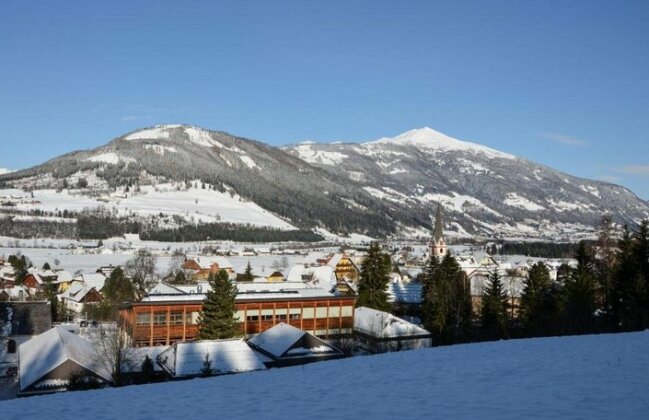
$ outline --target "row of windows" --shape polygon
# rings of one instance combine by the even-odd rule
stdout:
[[[167,312],[155,312],[152,319],[150,313],[137,313],[136,325],[150,325],[153,319],[153,325],[167,325]],[[169,325],[183,325],[185,321],[185,317],[183,312],[171,312],[169,315]],[[196,311],[191,313],[187,314],[187,324],[195,324],[197,320],[198,314]]]
[[[247,313],[242,310],[236,311],[235,318],[242,320],[245,313],[247,322],[264,321],[273,321],[273,313],[276,321],[297,320],[302,317],[306,319],[331,317],[333,318],[341,316],[345,317],[349,317],[353,315],[353,307],[349,306],[340,307],[336,306],[335,307],[301,308],[290,308],[292,309],[281,308],[274,311],[272,309],[256,310],[248,310]],[[136,321],[136,325],[167,325],[167,312],[155,312],[152,314],[147,312],[137,314]],[[187,314],[185,319],[183,312],[169,312],[169,325],[197,324],[198,320],[198,312],[192,312]]]
[[[273,315],[271,314],[260,315],[249,315],[245,318],[247,322],[268,321],[273,321]],[[280,322],[288,320],[300,320],[300,313],[290,314],[291,315],[283,314],[275,314],[275,322]]]

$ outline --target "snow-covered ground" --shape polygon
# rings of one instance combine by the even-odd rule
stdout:
[[[649,351],[649,331],[640,333],[518,340],[452,346],[353,358],[294,367],[204,379],[35,397],[0,402],[3,419],[46,418],[69,419],[90,412],[95,419],[238,418],[370,418],[377,419],[444,418],[499,418],[503,419],[540,418],[636,419],[646,418],[649,411]]]
[[[135,214],[146,217],[162,214],[181,217],[187,221],[204,222],[227,222],[270,227],[289,230],[294,228],[291,224],[262,208],[253,202],[247,201],[235,194],[225,193],[214,190],[202,189],[199,181],[195,181],[194,187],[187,189],[180,189],[171,184],[160,184],[156,186],[142,186],[140,192],[115,194],[111,196],[93,197],[65,190],[58,192],[54,190],[36,190],[32,193],[26,193],[17,189],[0,190],[0,197],[7,197],[16,203],[15,209],[24,211],[37,210],[56,212],[65,210],[79,212],[85,209],[105,208],[120,216]]]

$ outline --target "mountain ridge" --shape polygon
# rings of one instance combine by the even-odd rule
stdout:
[[[591,232],[604,214],[612,214],[618,223],[633,223],[649,216],[649,206],[626,188],[609,183],[579,178],[480,144],[459,140],[427,127],[411,130],[391,138],[387,137],[360,143],[322,143],[306,142],[280,147],[193,125],[166,124],[131,131],[97,148],[71,152],[36,166],[0,176],[0,180],[5,186],[35,190],[74,188],[84,177],[91,185],[90,190],[78,189],[81,194],[125,194],[128,187],[173,183],[178,190],[178,183],[197,182],[209,191],[225,193],[251,203],[300,229],[322,229],[341,234],[357,233],[376,237],[399,235],[427,235],[430,228],[429,216],[440,202],[445,208],[446,228],[450,235],[467,235],[545,237],[571,237],[580,232]],[[190,222],[189,211],[181,215]]]

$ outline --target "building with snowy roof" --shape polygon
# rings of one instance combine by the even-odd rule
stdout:
[[[279,323],[273,327],[249,339],[248,343],[251,347],[272,359],[266,363],[268,367],[275,367],[296,365],[344,357],[344,353],[340,350],[321,339],[311,334],[285,323]]]
[[[19,350],[19,396],[48,393],[67,390],[73,377],[96,381],[100,384],[108,384],[112,382],[111,372],[91,343],[83,338],[62,328],[54,327],[20,345]]]
[[[267,369],[259,356],[241,339],[229,339],[225,340],[208,340],[192,342],[183,342],[177,343],[160,353],[157,357],[157,361],[171,378],[178,379],[197,377],[202,375],[206,359],[210,361],[210,365],[213,375],[219,375],[246,372]]]
[[[303,282],[267,282],[263,283],[249,282],[236,282],[237,294],[235,301],[235,318],[239,321],[242,335],[250,336],[262,332],[282,322],[289,324],[320,337],[332,337],[352,334],[354,308],[356,300],[356,296],[338,296],[328,290],[312,286]],[[210,285],[206,282],[200,282],[195,285],[182,285],[172,286],[180,292],[164,294],[150,294],[138,302],[129,303],[120,309],[120,325],[131,338],[133,346],[171,345],[180,341],[187,341],[195,339],[198,333],[198,316]]]
[[[424,329],[401,318],[399,318],[389,313],[366,307],[360,307],[355,309],[354,323],[354,339],[358,342],[360,347],[372,353],[380,353],[394,351],[408,350],[429,347],[432,345],[432,337],[431,333]]]

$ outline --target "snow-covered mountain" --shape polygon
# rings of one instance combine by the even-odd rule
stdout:
[[[627,189],[608,183],[577,178],[530,161],[480,145],[455,139],[429,128],[412,130],[395,137],[360,143],[321,144],[308,142],[279,149],[257,141],[187,125],[162,125],[128,133],[96,149],[69,153],[38,166],[0,176],[0,196],[13,196],[10,208],[1,207],[3,213],[22,213],[31,217],[43,210],[51,217],[65,210],[76,212],[101,206],[117,217],[166,217],[171,227],[200,222],[228,222],[286,229],[318,229],[322,232],[357,233],[377,237],[387,235],[427,235],[431,226],[430,217],[440,202],[445,207],[447,232],[464,235],[547,237],[577,238],[577,234],[591,232],[604,214],[611,213],[617,222],[634,222],[649,216],[649,206]]]
[[[393,138],[384,138],[363,143],[347,143],[319,144],[310,142],[288,147],[286,151],[329,172],[347,176],[349,180],[357,183],[367,192],[385,202],[405,204],[422,220],[438,202],[443,204],[447,214],[447,228],[462,233],[514,236],[558,236],[571,237],[573,233],[589,231],[596,225],[604,214],[611,213],[618,222],[635,222],[649,215],[649,205],[625,188],[608,183],[574,177],[533,162],[477,144],[459,140],[427,127],[406,132]]]
[[[388,215],[390,211],[383,203],[336,174],[329,173],[283,151],[259,142],[197,127],[181,125],[162,125],[126,134],[97,149],[69,153],[38,166],[1,176],[0,180],[7,187],[30,190],[30,199],[13,207],[25,210],[53,210],[70,209],[79,210],[101,206],[120,216],[157,214],[173,216],[175,225],[183,223],[226,221],[243,224],[264,225],[284,229],[320,227],[338,233],[353,232],[380,235],[395,231],[395,223]],[[358,203],[356,208],[347,209],[347,202]]]
[[[13,172],[12,170],[4,168],[0,168],[0,175],[2,175]]]

